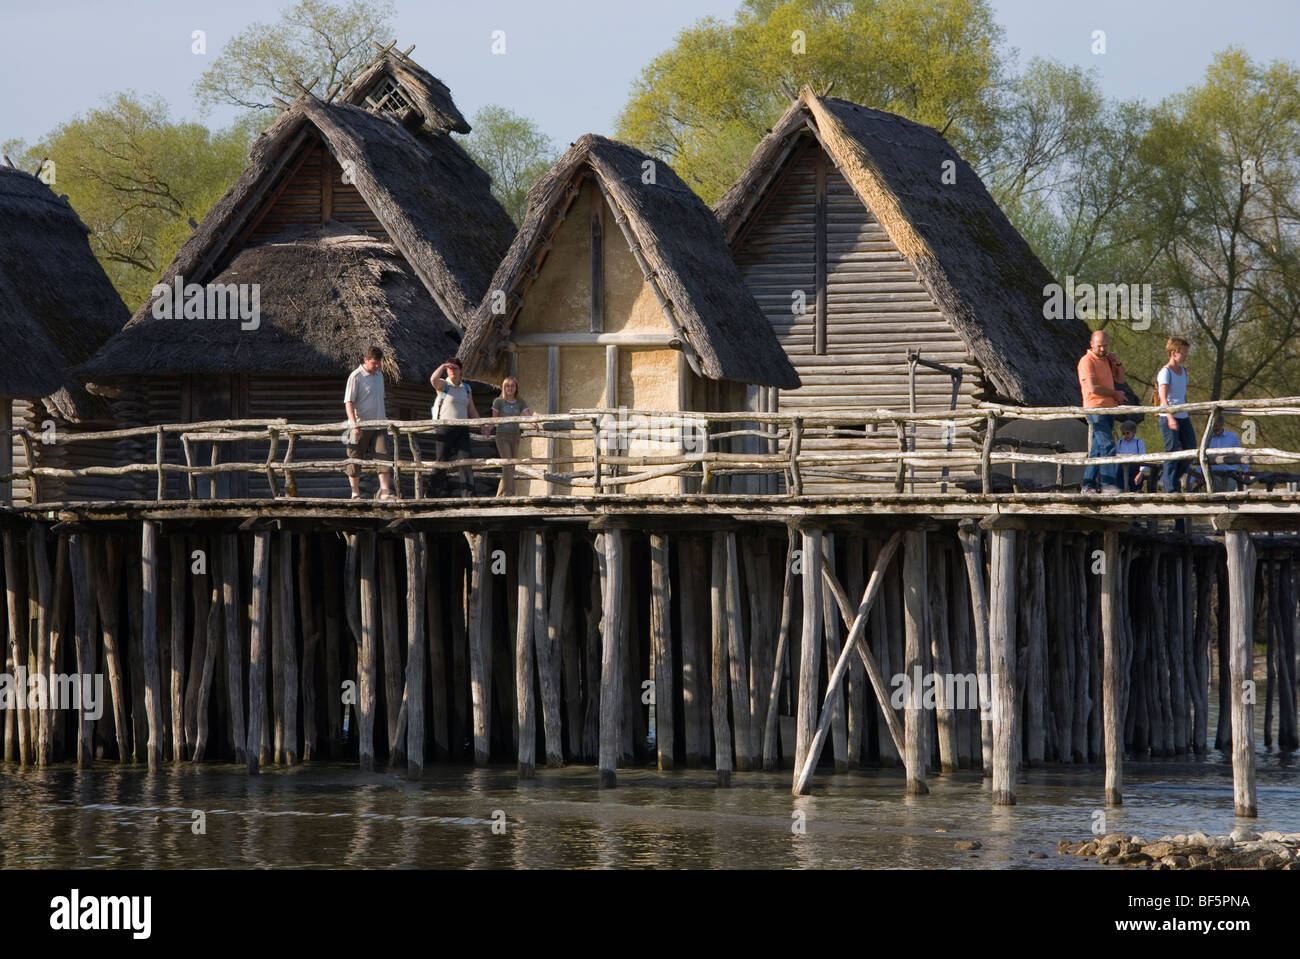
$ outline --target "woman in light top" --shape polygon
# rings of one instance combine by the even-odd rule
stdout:
[[[492,401],[492,417],[514,417],[530,415],[532,411],[523,398],[519,396],[517,380],[512,376],[508,376],[502,381],[501,395]],[[518,457],[520,434],[519,424],[508,423],[495,427],[496,434],[495,439],[499,455],[503,458],[514,459]],[[501,479],[496,496],[515,496],[514,465],[507,464],[502,467]]]
[[[1180,337],[1172,337],[1167,340],[1166,349],[1170,361],[1157,374],[1157,388],[1161,407],[1186,404],[1188,376],[1185,364],[1189,351],[1189,341]],[[1197,448],[1197,443],[1188,412],[1158,414],[1157,418],[1165,450],[1171,452]],[[1164,462],[1162,483],[1165,492],[1179,492],[1181,477],[1187,473],[1190,463],[1185,460]]]
[[[469,385],[462,379],[462,365],[458,358],[452,358],[436,369],[429,380],[439,395],[432,411],[435,421],[451,423],[458,420],[479,418]],[[445,462],[471,458],[469,428],[449,425],[435,432],[436,459]],[[460,467],[460,496],[472,496],[473,487],[472,470],[468,467]],[[446,473],[440,473],[435,476],[442,481],[442,488],[435,495],[445,494],[447,480]]]

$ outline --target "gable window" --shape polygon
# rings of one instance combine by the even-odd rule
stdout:
[[[377,112],[385,112],[400,116],[407,109],[412,106],[397,82],[391,77],[385,77],[371,92],[366,98],[367,105]]]

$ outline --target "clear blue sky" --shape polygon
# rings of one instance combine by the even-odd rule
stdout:
[[[499,103],[537,121],[561,149],[584,132],[610,133],[634,77],[653,56],[669,46],[676,32],[704,15],[730,18],[740,0],[456,0],[398,0],[395,25],[400,46],[416,43],[414,58],[447,83],[466,116],[488,103]],[[173,118],[198,116],[191,92],[193,82],[226,40],[254,20],[272,21],[283,4],[269,0],[0,0],[0,141],[17,137],[32,142],[58,123],[100,103],[106,94],[127,89],[163,95],[171,104]],[[1152,101],[1199,81],[1213,52],[1235,43],[1257,60],[1300,59],[1300,3],[1291,0],[991,0],[1010,46],[1018,48],[1021,62],[1038,55],[1098,69],[1108,95]],[[192,55],[190,34],[195,28],[207,31],[208,57]],[[1097,57],[1090,52],[1092,30],[1106,30],[1107,54]],[[507,55],[491,54],[491,32],[506,30]],[[232,114],[217,111],[207,121],[220,124]]]

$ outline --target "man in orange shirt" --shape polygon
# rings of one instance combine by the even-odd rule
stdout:
[[[1089,349],[1078,363],[1077,370],[1084,408],[1101,410],[1114,408],[1126,400],[1125,394],[1116,387],[1126,381],[1123,365],[1116,356],[1109,351],[1109,336],[1105,331],[1099,330],[1092,333]],[[1111,413],[1088,413],[1087,418],[1092,427],[1092,440],[1089,452],[1089,458],[1114,456],[1116,448],[1113,435],[1114,417]],[[1085,469],[1082,484],[1083,491],[1094,491],[1098,472],[1101,476],[1102,493],[1120,492],[1116,482],[1116,465],[1089,466]]]

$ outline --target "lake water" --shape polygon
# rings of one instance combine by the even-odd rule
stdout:
[[[1088,838],[1102,797],[1101,766],[1059,766],[1023,770],[1014,807],[992,808],[987,781],[970,772],[930,776],[930,796],[905,797],[902,769],[874,769],[815,778],[813,796],[790,796],[791,772],[735,774],[731,789],[718,789],[709,770],[620,769],[617,789],[599,790],[594,767],[538,768],[535,781],[519,782],[512,767],[430,766],[418,783],[395,771],[362,774],[351,764],[319,763],[265,770],[256,778],[229,764],[167,766],[154,775],[142,768],[100,762],[84,772],[66,764],[44,770],[6,766],[0,776],[0,867],[7,868],[592,868],[1098,868],[1089,860],[1055,853],[1058,840]],[[1234,827],[1230,768],[1214,750],[1206,760],[1126,762],[1123,809],[1106,811],[1106,830],[1154,836],[1197,830],[1222,834]],[[1258,830],[1300,831],[1300,774],[1288,758],[1259,751],[1258,820],[1241,821]],[[979,840],[979,851],[956,850],[958,840]],[[196,809],[204,814],[205,833],[195,834]]]

